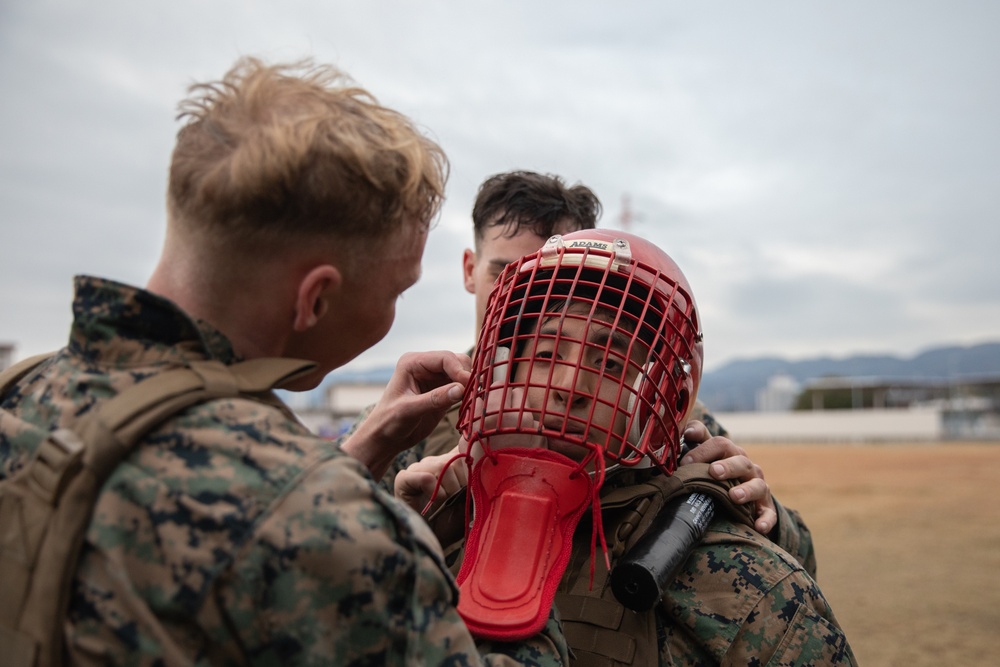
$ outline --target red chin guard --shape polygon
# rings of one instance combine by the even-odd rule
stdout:
[[[471,471],[468,485],[472,495],[474,518],[466,544],[463,563],[457,578],[460,590],[458,610],[473,635],[500,641],[523,639],[539,632],[547,620],[557,587],[569,560],[573,533],[592,496],[593,488],[590,476],[568,457],[543,449],[509,448],[491,452],[476,462]]]

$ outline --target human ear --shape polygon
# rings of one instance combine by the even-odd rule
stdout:
[[[308,330],[317,324],[328,311],[330,302],[331,290],[336,290],[340,288],[343,282],[341,273],[337,268],[329,264],[323,264],[313,268],[301,279],[297,287],[294,314],[293,327],[294,331],[301,332]]]
[[[475,268],[476,256],[474,251],[467,248],[463,254],[463,278],[466,291],[471,294],[475,294],[476,289],[473,273]]]

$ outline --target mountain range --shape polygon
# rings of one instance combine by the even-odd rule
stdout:
[[[789,375],[801,384],[814,379],[830,376],[876,378],[887,380],[943,380],[968,379],[1000,376],[1000,341],[966,346],[946,346],[930,348],[912,357],[903,357],[891,355],[856,355],[843,358],[822,357],[793,361],[772,357],[731,361],[703,375],[698,397],[712,410],[718,412],[755,410],[756,391],[765,387],[769,379],[777,375]]]

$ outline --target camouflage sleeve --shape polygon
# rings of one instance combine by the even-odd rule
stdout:
[[[779,521],[769,537],[779,546],[797,559],[808,574],[815,579],[817,575],[817,563],[811,533],[798,512],[785,507],[778,502],[777,498],[773,498]]]
[[[360,412],[353,423],[338,439],[338,441],[342,441],[355,432],[360,424],[366,419],[367,419],[374,407],[374,404],[369,405]]]
[[[800,572],[790,574],[764,596],[749,614],[726,655],[725,664],[747,665],[760,664],[791,667],[801,665],[827,666],[856,665],[856,659],[844,633],[837,624],[833,612],[825,598],[813,580]]]
[[[432,456],[446,453],[455,447],[459,441],[459,434],[457,428],[460,404],[455,404],[438,424],[429,436],[412,447],[400,453],[390,465],[378,483],[379,487],[391,495],[393,494],[395,476],[402,470],[426,456]],[[374,406],[369,406],[361,413],[347,432],[341,437],[341,441],[354,432],[362,421],[367,418]]]
[[[346,456],[313,467],[257,527],[253,541],[239,553],[227,585],[221,593],[228,626],[234,628],[246,653],[257,663],[292,665],[318,664],[495,665],[566,665],[567,653],[559,624],[553,619],[544,632],[523,642],[483,649],[497,652],[482,656],[456,609],[457,589],[441,560],[439,544],[420,517],[376,488],[359,463]]]
[[[671,584],[662,600],[666,640],[660,651],[669,664],[781,665],[856,665],[852,649],[829,604],[816,582],[784,551],[774,549],[771,542],[745,526],[717,518]]]
[[[780,504],[777,498],[772,496],[778,516],[777,524],[768,537],[784,550],[796,557],[809,574],[816,577],[816,561],[811,533],[799,513]],[[697,401],[690,418],[702,421],[712,436],[730,437],[729,433],[716,419],[704,404]]]
[[[380,488],[391,495],[393,494],[395,476],[402,470],[421,459],[425,440],[400,453],[389,465],[382,477],[377,483]],[[375,404],[366,407],[357,417],[349,429],[337,439],[338,444],[342,442],[355,432],[361,423],[368,418]]]

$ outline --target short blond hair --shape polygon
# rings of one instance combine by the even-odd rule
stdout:
[[[223,238],[264,244],[314,240],[332,234],[339,238],[382,238],[411,221],[430,226],[443,201],[449,162],[440,146],[422,134],[408,117],[382,106],[338,68],[305,60],[285,65],[267,65],[254,57],[241,58],[220,81],[194,84],[189,89],[190,97],[180,103],[178,119],[187,121],[178,133],[169,174],[168,205],[173,220]]]

